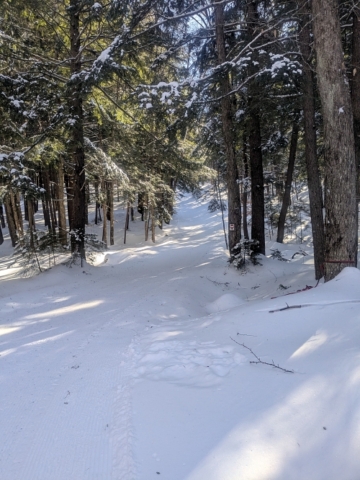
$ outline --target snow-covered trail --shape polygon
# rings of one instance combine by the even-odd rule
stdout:
[[[188,318],[206,313],[204,307],[211,299],[216,286],[205,278],[206,285],[196,288],[190,276],[199,278],[210,262],[224,263],[219,217],[206,215],[195,200],[188,198],[183,201],[175,222],[160,245],[139,244],[139,237],[135,236],[133,242],[137,247],[109,251],[102,266],[82,269],[60,266],[31,279],[4,281],[0,284],[1,293],[0,360],[1,364],[0,449],[0,480],[123,479],[135,478],[133,459],[130,453],[131,443],[131,397],[129,390],[127,351],[133,339],[145,330],[169,318]],[[190,215],[194,207],[196,215]]]
[[[0,267],[0,480],[231,480],[358,480],[360,468],[359,446],[360,442],[360,324],[359,320],[360,272],[356,269],[347,269],[333,281],[311,290],[284,297],[280,296],[314,284],[310,256],[297,256],[290,263],[262,257],[262,266],[250,266],[245,276],[227,266],[220,215],[208,213],[206,206],[187,195],[181,201],[173,223],[159,234],[157,245],[143,242],[143,225],[139,220],[131,225],[126,247],[120,243],[98,257],[98,266],[72,267],[58,266],[32,279],[17,279],[6,256]],[[264,365],[251,365],[252,355],[229,337],[252,348],[265,361],[278,363],[296,374],[288,374]],[[291,258],[299,246],[283,245],[284,256]],[[307,307],[269,313],[287,304]]]

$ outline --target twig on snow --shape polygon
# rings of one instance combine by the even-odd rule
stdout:
[[[290,306],[286,303],[287,306],[279,309],[271,310],[270,309],[269,313],[279,312],[277,311],[282,311],[295,308],[301,308],[307,305],[296,305]]]
[[[294,373],[294,370],[289,370],[284,368],[277,365],[276,365],[273,360],[272,363],[263,361],[255,354],[251,348],[242,343],[237,342],[236,340],[231,337],[229,338],[237,344],[245,348],[250,351],[250,353],[258,360],[256,361],[250,361],[251,364],[262,364],[274,367],[286,373]]]
[[[211,279],[207,277],[206,277],[209,281],[218,286],[223,285],[225,285],[227,287],[229,286],[229,282],[219,282]]]

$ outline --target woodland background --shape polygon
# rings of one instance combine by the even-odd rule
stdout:
[[[351,0],[304,1],[256,0],[215,1],[159,0],[113,0],[98,2],[87,0],[4,0],[0,7],[0,243],[4,242],[1,228],[8,226],[13,246],[27,259],[44,250],[68,251],[84,260],[87,248],[101,248],[114,242],[114,196],[128,208],[124,235],[136,207],[145,223],[145,238],[155,240],[156,228],[172,218],[176,190],[198,192],[201,184],[212,182],[211,209],[225,211],[224,231],[231,262],[240,267],[246,255],[265,254],[265,230],[277,229],[277,242],[282,242],[291,222],[301,222],[296,204],[290,207],[290,191],[295,182],[308,187],[314,251],[315,277],[330,280],[346,266],[357,266],[357,211],[360,146],[360,2]],[[103,222],[102,240],[86,233],[89,204],[95,205],[95,223]],[[47,233],[36,226],[34,216],[41,203]]]

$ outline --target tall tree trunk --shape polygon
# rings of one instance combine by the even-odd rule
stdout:
[[[1,223],[0,224],[0,245],[2,245],[4,243],[4,239],[2,230]]]
[[[247,205],[248,199],[247,182],[246,180],[249,176],[249,165],[247,151],[247,142],[246,144],[247,139],[245,134],[244,133],[243,140],[243,152],[244,174],[244,179],[245,181],[243,187],[244,187],[243,196],[243,227],[244,237],[245,239],[249,239],[248,227],[247,220]]]
[[[265,209],[264,190],[263,167],[261,135],[259,95],[259,90],[256,78],[250,80],[248,96],[248,108],[249,112],[248,129],[250,156],[251,186],[252,212],[252,239],[258,242],[255,252],[265,254]],[[257,7],[257,1],[251,0],[247,1],[248,13],[247,26],[250,39],[254,39],[259,32],[259,23]],[[256,66],[254,62],[250,62],[249,72],[250,76],[256,73]],[[257,55],[254,51],[253,55]]]
[[[357,204],[358,202],[357,211],[357,224],[358,222],[358,208],[360,200],[360,6],[354,6],[353,17],[353,28],[352,51],[352,61],[351,84],[351,95],[353,114],[353,119],[355,143],[355,151],[357,174]]]
[[[312,58],[311,37],[311,12],[309,2],[304,2],[300,11],[301,19],[300,23],[299,42],[302,57],[303,75],[302,90],[303,88],[303,102],[305,153],[309,194],[314,253],[315,278],[318,280],[324,276],[324,249],[325,243],[323,213],[323,202],[319,168],[317,153],[317,146],[315,120],[315,82],[311,62]]]
[[[79,75],[81,71],[81,53],[80,12],[82,5],[81,0],[70,0],[70,7],[68,10],[70,18],[70,53],[71,57],[70,66],[71,78],[68,83],[68,104],[70,115],[73,120],[71,131],[71,136],[69,145],[71,162],[71,169],[73,188],[73,223],[71,227],[73,233],[71,237],[71,249],[73,253],[77,252],[80,256],[82,262],[85,257],[85,232],[86,210],[85,181],[85,161],[84,144],[83,121],[82,84]]]
[[[228,228],[229,250],[231,254],[233,247],[241,240],[241,209],[240,194],[238,182],[238,171],[236,162],[235,151],[234,125],[233,118],[232,105],[230,95],[231,87],[228,72],[223,72],[220,79],[222,129],[226,155],[226,173],[228,197]],[[224,25],[224,4],[219,4],[214,6],[215,12],[216,38],[217,57],[218,65],[223,64],[226,60]]]
[[[102,197],[104,199],[102,204],[103,212],[103,231],[102,240],[107,246],[107,207],[105,199],[106,198],[106,194],[105,190],[106,188],[105,181],[102,181],[101,183]]]
[[[11,203],[9,194],[7,194],[4,199],[4,203],[7,220],[8,227],[12,245],[14,248],[18,240],[18,235],[16,230],[16,226],[15,222]]]
[[[62,245],[67,245],[67,232],[66,217],[65,208],[64,185],[64,177],[63,164],[63,160],[61,159],[58,165],[57,176],[57,197],[59,217],[59,240]]]
[[[278,225],[277,240],[278,243],[283,243],[285,228],[285,222],[288,209],[290,202],[290,198],[292,181],[295,164],[299,130],[299,117],[297,113],[293,123],[290,146],[289,159],[286,178],[285,191],[283,198]]]
[[[355,147],[352,110],[349,86],[344,63],[337,0],[313,0],[312,7],[318,82],[324,123],[324,146],[326,194],[325,201],[325,281],[332,280],[345,266],[356,266],[357,257],[357,224],[356,177],[357,171],[355,159]]]
[[[6,227],[4,215],[3,205],[0,205],[0,221],[2,228],[5,228]]]
[[[110,245],[114,245],[115,241],[114,240],[114,187],[113,182],[108,182],[109,199],[109,203],[108,207],[110,212]]]
[[[10,204],[16,231],[20,239],[23,235],[24,232],[23,229],[22,215],[19,201],[18,196],[17,194],[10,191],[9,194]]]

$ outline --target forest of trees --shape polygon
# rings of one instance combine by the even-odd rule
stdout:
[[[103,222],[103,243],[114,244],[114,197],[123,200],[129,218],[133,208],[138,208],[145,223],[146,238],[155,239],[155,226],[169,222],[173,213],[176,189],[197,192],[201,183],[210,182],[213,187],[212,208],[224,209],[223,198],[227,199],[227,219],[226,236],[232,260],[247,244],[254,254],[265,254],[265,227],[268,222],[277,230],[277,241],[283,243],[294,181],[308,186],[316,278],[333,279],[345,266],[357,266],[360,139],[360,2],[355,0],[103,0],[2,0],[0,11],[0,245],[3,241],[2,228],[8,227],[13,247],[19,245],[25,251],[50,243],[57,248],[68,249],[83,260],[86,255],[86,244],[91,241],[86,233],[89,205],[95,207],[95,222]],[[40,202],[48,233],[39,235],[34,217]],[[274,198],[278,200],[278,211],[270,210]]]

